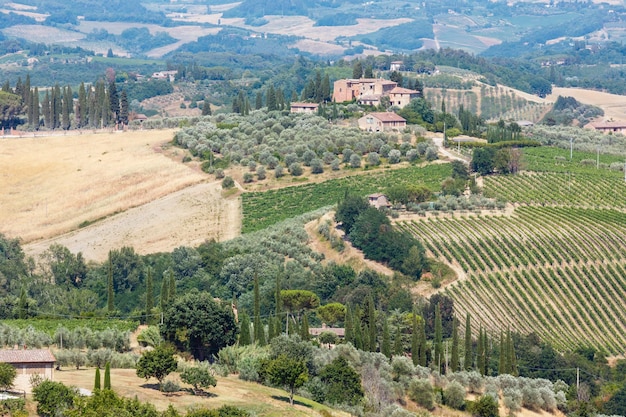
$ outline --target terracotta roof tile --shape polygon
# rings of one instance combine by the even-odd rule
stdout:
[[[56,359],[49,349],[26,349],[22,350],[18,349],[2,349],[0,352],[0,362],[15,364],[16,363],[34,363],[55,362]]]
[[[407,120],[403,118],[395,113],[391,112],[376,112],[368,114],[373,117],[374,117],[383,122],[402,122]]]

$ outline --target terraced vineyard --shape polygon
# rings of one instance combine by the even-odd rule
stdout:
[[[419,237],[433,256],[464,270],[468,278],[460,280],[443,290],[454,299],[457,315],[464,316],[468,311],[475,319],[475,325],[497,332],[508,327],[523,333],[535,332],[564,351],[581,346],[589,346],[613,354],[626,352],[626,256],[626,186],[622,180],[582,174],[574,175],[570,185],[568,175],[553,173],[535,173],[530,175],[490,177],[485,179],[485,189],[488,194],[523,204],[517,207],[511,216],[470,215],[461,217],[431,217],[397,223],[398,227]]]

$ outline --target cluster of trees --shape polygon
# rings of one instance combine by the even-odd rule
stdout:
[[[550,126],[559,125],[569,126],[574,123],[579,126],[584,126],[593,119],[599,116],[604,116],[604,111],[600,108],[592,105],[588,105],[578,102],[574,97],[568,97],[558,96],[558,97],[552,108],[542,119],[542,123]]]
[[[46,91],[42,98],[38,87],[31,88],[30,76],[23,84],[20,77],[13,90],[7,80],[3,86],[0,97],[1,121],[3,127],[10,127],[14,128],[25,123],[32,129],[43,127],[47,129],[60,129],[67,130],[71,128],[98,127],[121,124],[127,124],[129,119],[129,104],[126,90],[118,93],[116,84],[113,80],[106,84],[102,79],[94,86],[87,87],[81,82],[78,92],[78,97],[76,101],[69,85],[61,88],[58,84]]]
[[[392,228],[391,223],[385,213],[371,206],[365,198],[348,194],[338,205],[335,217],[355,247],[361,249],[367,258],[387,264],[392,268],[399,271],[415,280],[419,279],[422,273],[427,267],[425,252],[421,243],[411,236],[397,231]]]
[[[502,174],[515,174],[521,169],[523,162],[521,149],[510,147],[503,147],[499,149],[492,147],[478,147],[474,149],[470,166],[472,170],[486,176],[496,171]]]

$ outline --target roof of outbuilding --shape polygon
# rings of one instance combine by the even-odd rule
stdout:
[[[382,122],[402,122],[407,120],[393,112],[373,112],[375,113],[371,113],[368,115],[374,117]]]
[[[49,349],[26,349],[22,350],[18,349],[4,349],[0,351],[0,362],[15,364],[16,363],[38,363],[55,362],[56,359]]]

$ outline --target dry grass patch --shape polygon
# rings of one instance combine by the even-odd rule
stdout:
[[[597,91],[575,88],[569,88],[553,87],[552,94],[547,97],[547,100],[554,101],[560,96],[568,96],[573,97],[582,103],[596,106],[602,108],[605,113],[604,119],[612,118],[620,120],[626,120],[626,96]]]
[[[253,412],[258,416],[319,416],[319,410],[328,408],[300,397],[295,396],[296,404],[293,408],[289,404],[286,392],[254,383],[243,381],[234,376],[224,377],[217,377],[217,386],[208,390],[209,396],[196,396],[183,392],[170,395],[166,395],[155,389],[157,380],[151,379],[147,381],[136,376],[134,369],[111,369],[112,388],[119,394],[129,398],[137,397],[141,402],[149,402],[160,410],[165,410],[170,404],[179,410],[184,411],[192,407],[200,407],[217,408],[223,405],[230,405],[240,407]],[[91,369],[65,370],[55,372],[55,380],[66,384],[88,389],[93,388],[95,370]],[[166,379],[177,381],[183,387],[188,387],[181,382],[177,374],[172,374]],[[332,416],[346,416],[349,414],[333,411]]]
[[[4,190],[0,197],[0,232],[12,237],[20,237],[25,242],[55,236],[77,228],[81,223],[94,221],[149,202],[186,187],[204,180],[204,175],[164,155],[162,146],[172,139],[173,130],[158,131],[143,131],[106,134],[86,134],[75,136],[13,139],[0,139],[0,189]]]

